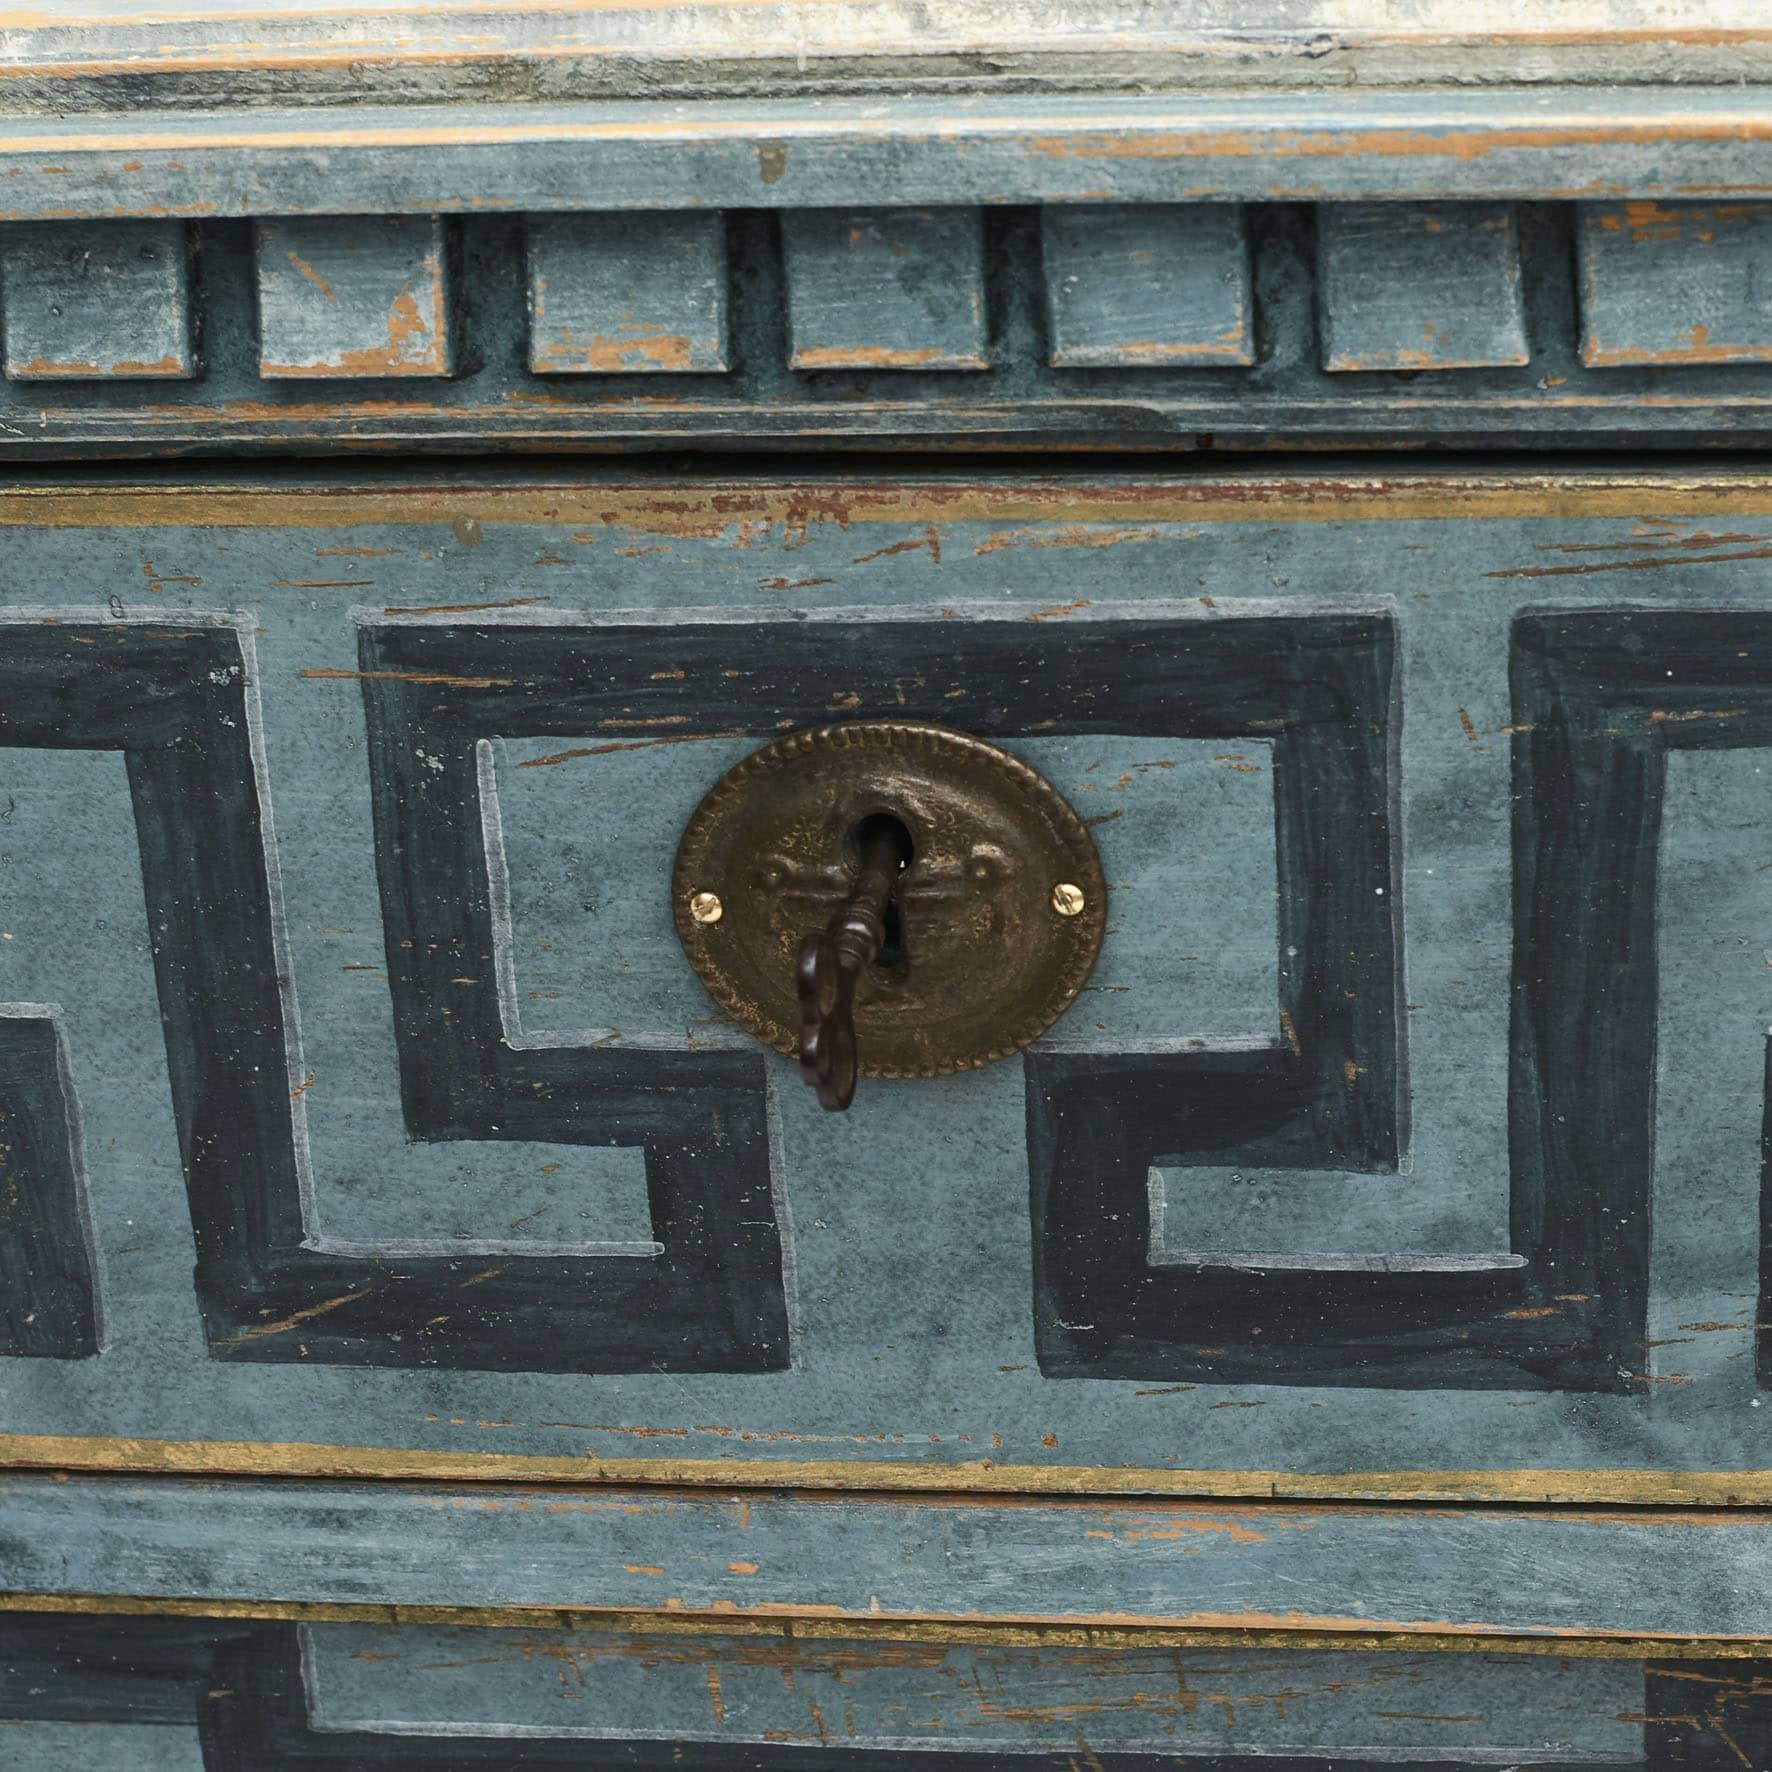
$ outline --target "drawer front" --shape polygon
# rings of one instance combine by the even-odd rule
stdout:
[[[582,474],[571,479],[15,488],[0,495],[8,562],[0,603],[0,1108],[5,1131],[0,1457],[90,1468],[1258,1493],[1709,1499],[1771,1496],[1760,1376],[1767,981],[1764,747],[1772,743],[1772,481],[1753,476],[701,481]],[[993,741],[1041,769],[1092,827],[1110,886],[1107,940],[1086,994],[1027,1055],[939,1081],[865,1082],[854,1111],[834,1116],[706,998],[672,931],[671,856],[690,811],[727,766],[781,732],[869,715],[931,719]]]
[[[30,1772],[116,1763],[154,1772],[260,1772],[261,1768],[613,1767],[840,1772],[1149,1772],[1183,1763],[1233,1772],[1334,1764],[1351,1772],[1410,1764],[1668,1768],[1761,1765],[1772,1748],[1766,1660],[1607,1648],[1577,1657],[1478,1646],[1459,1654],[1267,1644],[1237,1646],[1050,1633],[1003,1642],[899,1633],[791,1636],[769,1629],[548,1628],[99,1615],[0,1618],[0,1707],[11,1766]]]

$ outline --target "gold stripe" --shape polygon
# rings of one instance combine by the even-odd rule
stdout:
[[[617,1632],[643,1636],[746,1638],[812,1645],[832,1641],[889,1643],[918,1642],[984,1647],[1081,1648],[1108,1652],[1155,1648],[1210,1648],[1521,1655],[1569,1659],[1633,1659],[1760,1658],[1772,1652],[1772,1638],[1599,1635],[1575,1638],[1519,1634],[1394,1630],[1348,1631],[1004,1624],[926,1620],[795,1618],[748,1619],[724,1614],[661,1613],[573,1608],[465,1607],[144,1597],[125,1595],[0,1593],[0,1613],[196,1618],[324,1623],[366,1623],[394,1627],[439,1626]]]
[[[1602,472],[1577,474],[1218,475],[1185,479],[917,483],[879,477],[785,482],[596,480],[412,483],[270,490],[241,483],[117,484],[86,489],[51,483],[0,489],[0,527],[346,528],[374,524],[610,525],[658,534],[717,536],[744,520],[796,526],[957,522],[1032,524],[1125,521],[1203,523],[1772,516],[1772,474]],[[0,1435],[0,1469],[465,1482],[594,1483],[950,1494],[1155,1496],[1236,1499],[1772,1506],[1772,1469],[1726,1472],[1600,1469],[1397,1470],[1323,1474],[863,1460],[761,1460],[523,1455],[341,1445],[99,1436]]]
[[[1772,475],[1619,473],[1456,476],[1424,474],[1235,476],[1043,482],[955,480],[924,485],[901,477],[793,481],[695,480],[596,480],[394,483],[271,490],[239,483],[101,484],[86,488],[50,483],[0,489],[0,527],[107,528],[318,528],[476,521],[482,524],[610,526],[666,535],[716,537],[746,520],[800,525],[953,522],[1113,522],[1135,516],[1143,523],[1264,523],[1616,518],[1772,515]]]
[[[189,1441],[129,1437],[0,1435],[0,1469],[104,1473],[487,1483],[591,1484],[1007,1496],[1082,1495],[1205,1499],[1772,1507],[1772,1470],[1726,1472],[1589,1469],[1403,1470],[1321,1474],[1263,1470],[1191,1470],[865,1460],[750,1460],[501,1454],[291,1442]]]

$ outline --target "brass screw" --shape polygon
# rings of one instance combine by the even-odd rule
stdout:
[[[1052,889],[1051,902],[1054,909],[1060,916],[1073,917],[1081,913],[1085,907],[1086,901],[1084,893],[1076,884],[1061,881]]]
[[[689,909],[693,920],[699,924],[712,924],[718,922],[723,915],[724,907],[718,895],[709,891],[694,893],[690,900]]]

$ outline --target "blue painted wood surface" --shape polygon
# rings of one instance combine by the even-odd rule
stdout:
[[[652,216],[577,215],[533,218],[527,229],[530,321],[529,366],[536,374],[674,374],[720,372],[728,370],[728,271],[725,216],[693,211]]]
[[[1313,1632],[1368,1645],[1373,1633],[1455,1645],[1460,1638],[1691,1638],[1738,1646],[1772,1638],[1772,1527],[1764,1512],[1718,1510],[1341,1507],[1008,1497],[692,1493],[656,1488],[251,1481],[10,1474],[0,1477],[0,1553],[9,1592],[31,1596],[119,1595],[159,1601],[539,1610],[545,1613],[645,1611],[739,1620],[913,1621],[952,1628],[991,1624]]]
[[[4,1279],[4,1303],[0,1307],[0,1352],[16,1357],[85,1358],[97,1353],[102,1340],[84,1159],[65,1044],[53,1018],[37,1005],[10,1005],[0,1013],[0,1193],[0,1279]]]
[[[1246,222],[1241,205],[1136,206],[1049,206],[1041,211],[1041,242],[1050,363],[1056,368],[1181,367],[1216,364],[1250,365],[1255,359]]]
[[[1408,201],[1661,197],[1670,191],[1715,202],[1760,197],[1772,135],[1760,86],[1717,83],[1702,86],[1546,84],[1533,91],[1292,90],[910,94],[711,98],[689,110],[627,95],[606,102],[426,103],[423,91],[382,104],[27,115],[0,131],[5,221],[171,213],[176,216],[580,210],[593,190],[600,206],[621,209],[1160,202],[1177,200]]]
[[[1772,258],[1772,205],[1635,203],[1587,207],[1582,222],[1583,361],[1595,368],[1754,363],[1772,360],[1772,328],[1764,292]]]
[[[509,216],[291,218],[190,224],[194,255],[136,261],[143,223],[0,224],[32,275],[13,295],[37,306],[8,329],[0,394],[0,455],[279,448],[558,449],[679,443],[819,449],[921,440],[946,448],[1040,443],[1201,449],[1484,441],[1516,449],[1683,439],[1759,445],[1770,432],[1772,365],[1752,359],[1760,209],[1739,203],[1692,206],[1693,256],[1636,204],[1313,204],[1209,202],[955,208],[568,210]],[[138,299],[107,304],[103,266],[132,268]],[[175,388],[134,379],[142,368],[190,369]],[[1594,266],[1616,224],[1629,256]],[[200,357],[174,347],[188,332],[201,336]]]
[[[1528,360],[1516,210],[1505,203],[1338,205],[1321,210],[1318,220],[1318,267],[1323,367],[1332,372],[1523,366]]]
[[[982,219],[976,208],[866,210],[813,209],[786,213],[780,221],[789,296],[789,364],[793,369],[980,370],[988,367]]]
[[[666,1609],[732,1623],[680,1657],[558,1615],[514,1654],[441,1629],[150,1618],[0,1627],[0,1759],[174,1767],[580,1764],[587,1752],[625,1765],[1094,1767],[1402,1760],[1772,1764],[1757,1673],[1448,1655],[1426,1671],[1371,1635],[1769,1639],[1764,1513],[1089,1502],[1087,1490],[1771,1505],[1772,1239],[1760,805],[1772,726],[1766,481],[1276,481],[497,479],[454,480],[0,488],[0,1461],[46,1473],[0,1476],[0,1594],[357,1607]],[[332,3],[268,13],[245,42],[220,0],[169,19],[20,17],[0,37],[0,453],[893,445],[1748,444],[1772,441],[1764,301],[1772,33],[1737,6],[1601,4],[1547,36],[1487,5],[1380,20],[1368,0],[1048,21],[965,0],[910,7],[455,6],[410,32]],[[881,1087],[836,1124],[704,1001],[671,937],[667,863],[686,812],[721,767],[777,731],[873,711],[931,716],[999,740],[1052,775],[1095,829],[1114,885],[1109,944],[1084,1002],[1026,1058],[948,1084]],[[1214,1665],[1205,1701],[1175,1654],[1192,1632],[1256,1626],[1358,1645]],[[874,1657],[746,1636],[744,1614],[829,1615]],[[1057,1668],[1050,1622],[1171,1631]],[[888,1486],[1057,1492],[973,1500],[814,1494]],[[1024,1642],[962,1644],[978,1620],[1020,1620]]]
[[[1772,492],[1759,479],[1225,480],[1034,482],[515,480],[458,484],[8,495],[10,670],[41,654],[70,688],[5,754],[3,1000],[57,1005],[82,1122],[108,1339],[97,1357],[0,1368],[7,1456],[45,1462],[190,1461],[281,1469],[470,1471],[487,1454],[546,1460],[508,1473],[794,1474],[796,1481],[1338,1488],[1349,1493],[1713,1498],[1766,1493],[1766,1426],[1755,1370],[1763,1085],[1755,679]],[[848,1119],[818,1114],[785,1066],[718,1022],[675,944],[666,893],[675,831],[736,750],[832,713],[920,712],[997,738],[1043,769],[1094,825],[1116,898],[1096,988],[1031,1057],[935,1084],[880,1085]],[[1522,1113],[1513,970],[1597,954],[1604,895],[1569,887],[1570,932],[1515,935],[1516,819],[1537,679],[1566,640],[1542,610],[1568,611],[1568,695],[1640,619],[1648,651],[1682,674],[1618,704],[1665,770],[1657,902],[1659,982],[1652,1019],[1592,1005],[1623,1078],[1655,1066],[1628,1119],[1577,1106],[1571,1136],[1601,1153],[1591,1185],[1567,1166],[1537,1255]],[[188,950],[289,978],[300,1021],[222,1040],[202,1014],[168,1044],[160,1015],[198,976],[164,929],[157,990],[149,939],[183,899],[143,900],[143,828],[168,858],[227,856],[220,800],[171,801],[141,828],[124,759],[96,743],[142,646],[187,676],[201,759],[263,752],[247,787],[274,817],[281,914]],[[1274,841],[1323,788],[1257,726],[1213,732],[1237,668],[1277,698],[1299,645],[1344,663],[1386,838],[1375,875],[1342,874],[1334,916],[1363,916],[1359,966],[1405,964],[1399,1021],[1382,992],[1351,1019],[1307,1015],[1310,902]],[[745,1307],[787,1312],[786,1359],[759,1328],[737,1377],[693,1339],[673,1342],[669,1373],[610,1364],[593,1331],[616,1276],[692,1248],[667,1203],[742,1189],[768,1176]],[[1040,1117],[1100,1076],[1129,1092],[1114,1123],[1149,1154],[1063,1286],[1125,1270],[1147,1290],[1212,1284],[1108,1359],[1053,1290],[1063,1229],[1030,1186],[1085,1181]],[[192,1199],[257,1199],[249,1215],[308,1227],[286,1270],[241,1273],[236,1217],[207,1224],[200,1310],[178,1124],[201,1125],[185,1067],[203,1051],[256,1077],[261,1157],[199,1164]],[[1319,1076],[1340,1145],[1214,1154],[1145,1119],[1188,1087],[1189,1052],[1248,1071],[1256,1096]],[[498,835],[510,922],[491,944],[436,949],[434,932],[493,879],[405,863],[420,835]],[[664,1068],[731,1097],[723,1147],[643,1105]],[[482,1049],[420,1042],[428,1025],[514,1053],[507,1108],[473,1107]],[[603,1118],[587,1142],[547,1093],[595,1086]],[[1176,720],[1115,674],[1164,657]],[[1585,1238],[1604,1251],[1592,1286],[1554,1284]],[[1441,1310],[1464,1344],[1414,1342],[1414,1312]],[[1312,1287],[1370,1301],[1311,1320]],[[577,1271],[553,1304],[508,1288]],[[1719,620],[1747,637],[1707,665]],[[460,1301],[418,1306],[452,1272]],[[1559,1060],[1544,1087],[1586,1088]]]
[[[449,229],[441,218],[329,218],[277,218],[258,222],[254,236],[261,375],[275,379],[310,378],[360,380],[448,375],[453,363]]]
[[[192,1618],[15,1616],[0,1620],[0,1709],[11,1765],[32,1772],[111,1762],[150,1772],[244,1772],[267,1765],[370,1768],[556,1766],[694,1767],[706,1772],[1072,1772],[1153,1772],[1182,1762],[1216,1772],[1301,1772],[1327,1763],[1359,1772],[1410,1762],[1466,1771],[1480,1765],[1672,1768],[1758,1764],[1769,1733],[1763,1659],[1655,1658],[1614,1649],[1605,1660],[1511,1654],[1346,1653],[1326,1648],[1129,1647],[1113,1639],[943,1643],[882,1628],[865,1636],[621,1626],[401,1627]]]
[[[0,234],[0,306],[8,378],[24,381],[188,379],[198,372],[193,338],[191,236],[184,222],[112,222],[86,226],[25,225]]]

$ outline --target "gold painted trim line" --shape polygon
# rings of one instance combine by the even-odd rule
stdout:
[[[485,525],[608,527],[664,535],[715,538],[744,522],[795,526],[947,522],[1000,522],[1270,523],[1615,518],[1658,516],[1772,516],[1772,474],[1529,473],[1468,476],[1430,473],[1277,475],[1253,472],[1192,477],[967,480],[869,476],[748,481],[734,478],[457,481],[293,487],[285,491],[239,483],[37,484],[0,489],[0,527],[103,528],[316,528],[469,522]]]
[[[501,1629],[625,1632],[638,1636],[755,1638],[809,1646],[831,1641],[886,1644],[912,1642],[983,1647],[1078,1648],[1109,1652],[1142,1649],[1265,1649],[1516,1655],[1577,1659],[1750,1659],[1772,1655],[1772,1638],[1595,1635],[1583,1637],[1448,1631],[1183,1628],[1164,1626],[985,1623],[924,1619],[792,1617],[748,1618],[729,1614],[508,1607],[460,1607],[113,1595],[0,1592],[0,1613],[378,1624],[391,1627],[444,1626]]]
[[[0,1470],[503,1484],[590,1484],[972,1496],[1108,1496],[1212,1500],[1511,1503],[1687,1507],[1772,1507],[1772,1469],[1730,1472],[1588,1469],[1405,1470],[1323,1474],[1262,1470],[1177,1470],[971,1462],[629,1458],[479,1453],[293,1442],[191,1441],[120,1437],[0,1435]]]

